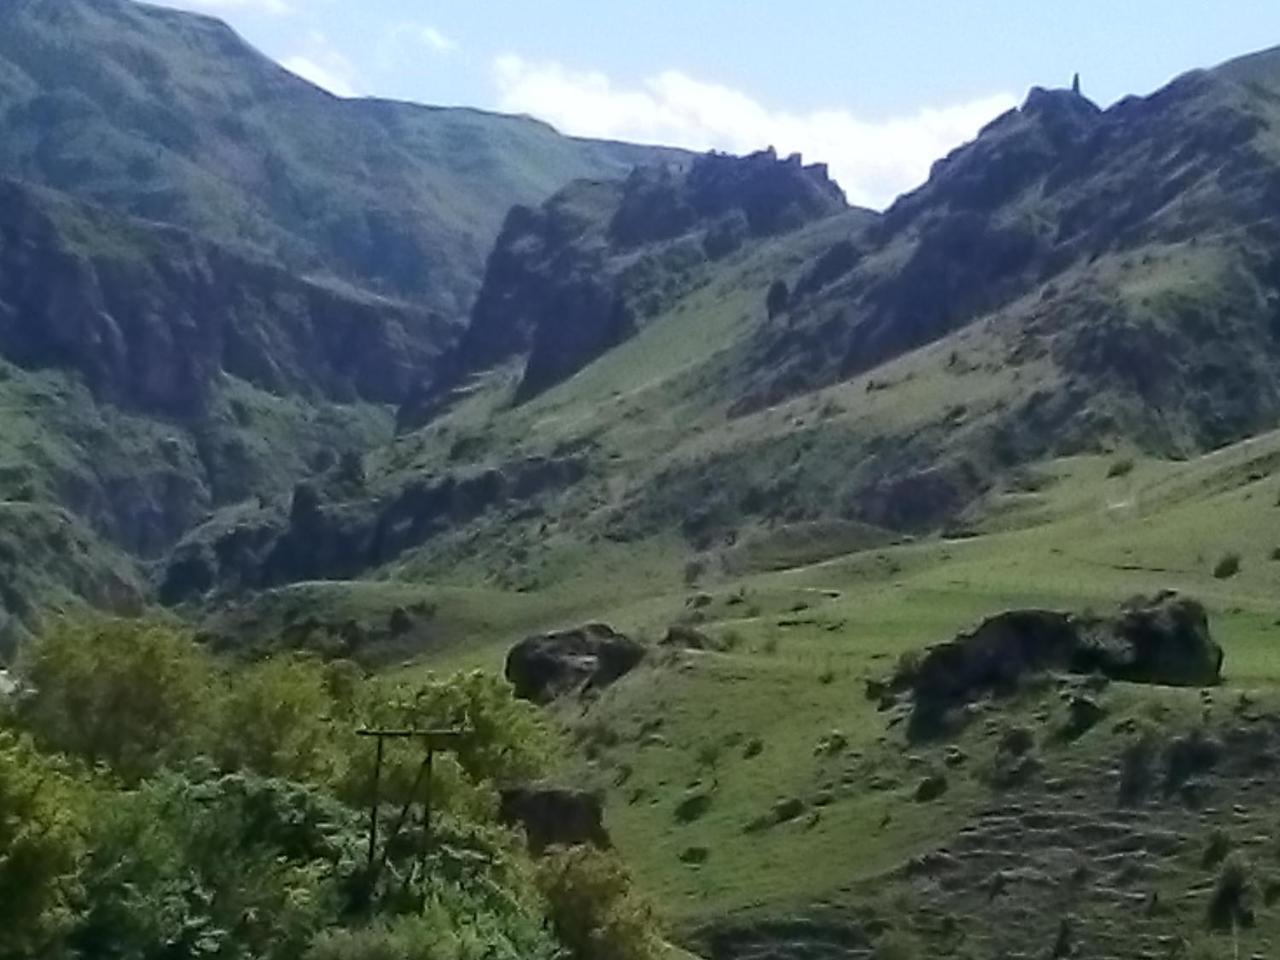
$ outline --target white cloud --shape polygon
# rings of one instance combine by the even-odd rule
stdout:
[[[453,52],[458,48],[458,42],[452,37],[433,26],[427,25],[421,28],[420,33],[421,38],[430,48],[439,53],[446,54]]]
[[[534,114],[569,134],[743,153],[773,145],[782,153],[802,152],[808,160],[826,162],[853,203],[880,208],[925,179],[932,162],[975,135],[984,123],[1018,103],[1013,94],[1001,93],[966,102],[922,109],[911,115],[879,120],[863,120],[844,108],[797,113],[770,109],[742,91],[697,79],[675,69],[662,72],[630,87],[619,85],[602,72],[572,70],[554,62],[531,62],[513,54],[496,58],[493,69],[503,111]]]
[[[358,95],[349,77],[341,67],[321,64],[308,56],[296,55],[283,60],[282,64],[287,70],[339,97],[352,98]]]

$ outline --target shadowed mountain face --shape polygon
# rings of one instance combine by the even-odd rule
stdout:
[[[1139,423],[1133,409],[1109,429],[1168,448],[1222,442],[1266,425],[1280,412],[1272,384],[1279,360],[1274,308],[1280,265],[1273,252],[1280,227],[1280,129],[1273,53],[1241,63],[1186,75],[1150,98],[1129,98],[1104,112],[1070,91],[1033,90],[1023,107],[996,119],[976,139],[937,164],[927,185],[899,200],[856,250],[849,247],[831,270],[816,266],[804,279],[787,324],[762,331],[747,362],[755,371],[737,408],[740,413],[867,371],[912,349],[935,342],[977,320],[1020,312],[1021,356],[1049,353],[1070,384],[1048,405],[1059,406],[1065,395],[1108,390],[1148,410]],[[1068,421],[1074,412],[1063,408],[1056,417]]]
[[[712,154],[679,164],[637,168],[625,181],[576,181],[538,208],[516,207],[509,214],[488,263],[487,273],[468,327],[441,383],[427,385],[426,402],[404,411],[402,425],[421,421],[421,408],[461,377],[519,356],[526,360],[515,398],[523,402],[562,381],[706,282],[714,273],[716,263],[755,242],[789,232],[847,209],[843,193],[821,165],[804,166],[797,155],[782,161],[772,149],[743,158]]]
[[[369,290],[420,302],[449,316],[467,311],[489,246],[511,204],[539,201],[576,176],[624,175],[633,163],[664,154],[647,148],[572,140],[533,120],[389,102],[340,100],[293,76],[243,43],[229,28],[214,19],[117,0],[8,0],[0,9],[0,171],[68,192],[125,213],[187,227],[215,240],[253,246],[294,271],[331,273]]]
[[[0,399],[9,413],[0,447],[0,500],[54,510],[59,521],[84,524],[76,542],[154,558],[212,509],[249,497],[287,496],[295,481],[387,436],[391,412],[434,367],[459,334],[501,222],[512,204],[540,202],[575,176],[626,176],[636,161],[679,158],[675,151],[569,139],[531,119],[379,101],[344,101],[317,89],[263,57],[217,20],[122,0],[8,0],[0,6]],[[111,591],[72,589],[97,601]]]
[[[391,404],[403,401],[409,384],[432,366],[438,349],[452,337],[452,326],[421,307],[374,297],[351,288],[306,281],[272,263],[178,229],[115,216],[47,191],[0,178],[0,354],[22,367],[75,370],[97,399],[134,410],[192,421],[207,415],[224,374],[274,393],[330,400]]]
[[[186,600],[396,569],[434,576],[464,556],[502,583],[531,580],[528,538],[556,530],[585,557],[606,543],[674,542],[682,563],[721,551],[726,568],[830,529],[854,543],[951,526],[1015,470],[1046,455],[1124,447],[1188,455],[1275,425],[1280,409],[1280,55],[1268,53],[1180,78],[1158,93],[1101,110],[1077,93],[1039,89],[935,167],[928,182],[881,214],[849,208],[825,169],[767,151],[741,158],[573,140],[529,119],[329,96],[268,62],[215,20],[114,0],[11,0],[0,12],[0,396],[16,419],[0,446],[0,501],[68,511],[88,544],[83,570],[103,566],[92,545],[156,561],[166,600]]]

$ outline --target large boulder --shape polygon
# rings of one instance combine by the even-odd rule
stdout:
[[[550,785],[536,784],[502,790],[499,815],[506,825],[523,827],[527,835],[530,852],[537,856],[550,847],[559,846],[592,845],[602,849],[611,848],[611,841],[603,823],[603,806],[599,795]]]
[[[508,654],[505,671],[506,678],[512,683],[519,698],[543,705],[565,696],[600,690],[615,682],[639,665],[646,653],[645,646],[603,624],[589,624],[576,629],[532,636],[520,642]]]
[[[899,685],[908,686],[917,705],[947,707],[972,700],[987,693],[1011,692],[1023,676],[1055,667],[1068,669],[1077,647],[1078,635],[1070,614],[1041,610],[1005,611],[987,619],[973,630],[929,649],[916,665],[898,678]]]
[[[1211,686],[1220,683],[1224,654],[1222,649],[1211,637],[1206,609],[1197,601],[1168,591],[1149,599],[1138,598],[1125,605],[1117,617],[1101,622],[1101,629],[1086,630],[1085,639],[1105,649],[1101,671],[1116,679],[1174,686]]]
[[[1206,611],[1198,601],[1165,591],[1153,597],[1132,599],[1111,617],[1085,616],[1046,610],[1014,610],[990,617],[973,630],[927,650],[920,660],[901,669],[891,685],[898,691],[909,691],[914,701],[914,719],[917,723],[937,720],[950,709],[986,695],[1012,692],[1027,675],[1055,670],[1084,674],[1097,673],[1119,681],[1176,686],[1210,686],[1220,682],[1224,652],[1210,635]]]

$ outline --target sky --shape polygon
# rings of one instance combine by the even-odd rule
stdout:
[[[1186,70],[1280,44],[1280,0],[768,0],[243,0],[166,0],[166,4],[220,16],[264,52],[299,74],[341,96],[374,96],[529,114],[548,121],[565,133],[742,153],[768,146],[828,164],[852,202],[879,208],[925,179],[932,162],[975,135],[984,123],[1021,102],[1030,86],[1067,86],[1079,71],[1085,93],[1104,107],[1128,94],[1147,94]]]

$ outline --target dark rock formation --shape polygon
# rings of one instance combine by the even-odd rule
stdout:
[[[921,469],[901,472],[889,472],[863,492],[860,498],[864,515],[871,523],[897,530],[921,530],[930,528],[944,518],[956,515],[964,505],[973,501],[988,481],[965,459]]]
[[[647,653],[644,645],[615,631],[606,624],[590,624],[577,629],[529,637],[510,650],[504,672],[519,698],[543,705],[565,696],[600,690],[615,682],[639,665]]]
[[[704,282],[708,263],[732,252],[748,239],[779,234],[846,209],[844,196],[822,165],[804,166],[797,155],[781,161],[772,149],[743,158],[711,153],[684,164],[637,168],[624,182],[583,181],[569,185],[539,208],[517,207],[510,212],[487,265],[485,279],[468,328],[439,378],[423,384],[401,411],[401,427],[417,425],[432,417],[448,394],[466,374],[522,357],[525,365],[515,400],[525,401],[569,377],[598,356],[624,340],[679,297]]]
[[[1196,601],[1169,592],[1147,599],[1134,599],[1115,616],[1102,618],[1039,610],[1010,611],[987,619],[974,630],[928,650],[919,662],[900,672],[892,687],[910,691],[914,705],[913,721],[925,725],[940,720],[951,709],[989,694],[1009,694],[1028,675],[1054,670],[1085,674],[1098,673],[1113,679],[1138,683],[1186,686],[1209,686],[1220,682],[1223,652],[1210,636],[1205,608]]]
[[[740,213],[744,218],[750,235],[758,237],[782,233],[844,209],[847,203],[840,187],[831,180],[824,164],[804,165],[798,154],[780,161],[773,148],[744,157],[713,153],[697,158],[683,178],[661,169],[639,167],[629,178],[622,200],[608,228],[611,237],[620,247],[632,247],[673,239],[702,224]]]
[[[934,801],[944,795],[949,787],[948,779],[942,775],[931,775],[920,782],[915,793],[916,802],[926,803]]]
[[[148,413],[181,418],[203,417],[222,376],[232,375],[271,392],[342,401],[358,399],[394,404],[407,398],[409,387],[432,370],[439,352],[452,340],[452,328],[426,310],[302,280],[278,267],[206,241],[178,229],[130,220],[10,181],[0,180],[0,355],[21,366],[68,368],[79,372],[97,398]]]
[[[593,359],[632,335],[636,329],[635,315],[622,296],[594,276],[580,276],[556,289],[548,307],[554,312],[555,322],[539,324],[534,335],[522,378],[516,393],[516,402],[522,402],[567,379]]]
[[[599,795],[539,783],[502,790],[499,814],[500,820],[507,825],[522,827],[526,833],[530,852],[536,856],[551,847],[589,845],[604,849],[611,848],[611,841],[603,823],[603,805]]]
[[[523,503],[580,481],[586,469],[578,459],[532,458],[493,468],[418,479],[381,498],[364,497],[327,499],[311,483],[300,484],[295,490],[288,513],[267,507],[239,516],[233,524],[220,517],[193,531],[173,550],[161,577],[160,601],[169,605],[197,598],[217,589],[260,589],[309,580],[351,579],[431,539],[450,527],[511,504]]]

